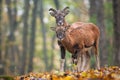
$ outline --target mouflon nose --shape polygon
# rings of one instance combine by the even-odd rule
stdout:
[[[60,33],[58,34],[57,35],[58,39],[60,39],[60,40],[65,36],[61,33]]]
[[[61,25],[63,25],[63,23],[64,22],[60,21],[58,23],[59,27]]]

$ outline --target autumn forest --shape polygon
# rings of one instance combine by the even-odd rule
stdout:
[[[55,33],[49,28],[56,26],[56,22],[54,18],[48,13],[50,13],[49,9],[52,8],[56,9],[60,9],[60,10],[67,6],[69,7],[69,13],[65,18],[68,23],[71,24],[78,21],[85,22],[91,22],[95,24],[99,27],[100,31],[99,51],[100,55],[100,66],[102,67],[115,66],[119,66],[120,68],[120,30],[120,4],[119,6],[120,0],[0,0],[0,75],[14,75],[14,76],[26,74],[32,72],[47,72],[59,70],[60,66],[60,49],[57,43],[57,39]],[[65,64],[66,70],[70,70],[71,66],[71,54],[67,51]],[[92,56],[91,63],[91,68],[95,69],[95,61],[94,56]]]

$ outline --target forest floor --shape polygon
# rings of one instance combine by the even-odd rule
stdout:
[[[54,71],[56,72],[52,72],[48,73],[50,72],[40,73],[31,73],[24,75],[20,76],[17,76],[13,79],[18,80],[120,80],[120,67],[114,66],[110,66],[112,67],[106,67],[102,68],[99,70],[92,69],[84,72],[78,72],[74,73],[70,71],[62,72]]]

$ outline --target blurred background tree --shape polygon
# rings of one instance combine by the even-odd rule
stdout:
[[[101,66],[107,66],[116,65],[120,66],[120,43],[119,45],[120,37],[120,31],[119,33],[120,28],[119,24],[120,24],[119,20],[120,18],[119,13],[120,15],[120,7],[118,6],[119,0],[66,0],[35,0],[0,0],[0,75],[14,75],[23,74],[34,71],[35,72],[42,72],[47,71],[58,70],[59,68],[60,51],[57,42],[55,35],[55,33],[50,30],[50,27],[56,26],[55,19],[49,15],[49,8],[63,9],[64,7],[69,6],[70,8],[70,14],[66,16],[66,21],[70,24],[77,21],[90,22],[95,23],[99,27],[101,32],[100,43],[100,56]],[[69,67],[71,55],[67,52],[67,59],[66,64],[67,70]],[[92,60],[92,67],[94,64],[94,56]]]
[[[120,66],[120,36],[119,38],[120,34],[120,30],[119,32],[120,28],[120,25],[119,27],[120,23],[120,14],[119,16],[120,12],[119,8],[120,10],[120,4],[119,6],[120,0],[115,0],[117,1],[112,0],[113,2],[113,9],[114,15],[113,13],[114,17],[113,15],[114,22],[113,20],[114,26],[114,54],[115,52],[114,57],[115,55],[114,59],[115,65]]]

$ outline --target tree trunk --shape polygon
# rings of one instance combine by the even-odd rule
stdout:
[[[1,24],[2,16],[2,0],[0,0],[0,62],[2,59],[2,25],[1,27],[2,23]]]
[[[17,16],[16,2],[18,1],[14,0],[13,3],[15,5],[13,10],[11,6],[12,1],[10,0],[6,0],[7,7],[8,11],[9,25],[11,26],[9,28],[10,32],[9,30],[10,33],[8,35],[8,42],[7,40],[8,44],[7,43],[8,47],[9,51],[8,50],[9,56],[9,61],[14,62],[12,63],[11,63],[10,67],[10,71],[13,73],[15,69],[15,48],[14,50],[15,44],[15,39],[14,32],[17,26],[16,16]],[[6,54],[7,54],[7,53],[6,52]]]
[[[34,2],[34,7],[32,13],[33,11],[32,15],[32,19],[31,24],[32,22],[31,26],[32,24],[31,29],[31,35],[30,33],[31,36],[30,41],[30,45],[29,58],[28,71],[28,72],[32,72],[33,70],[33,59],[35,47],[35,37],[36,23],[36,18],[37,4],[38,0],[33,0]]]
[[[43,8],[43,0],[39,0],[40,8],[40,13],[39,17],[40,15],[41,25],[41,29],[43,40],[43,50],[44,58],[43,59],[45,64],[45,68],[47,71],[49,67],[48,64],[48,57],[47,53],[46,40],[46,28],[43,20],[44,16],[44,15],[43,11],[44,13]]]
[[[89,0],[90,6],[89,12],[90,16],[90,20],[91,22],[95,22],[96,24],[96,0]]]
[[[97,0],[91,0],[89,1],[90,3],[90,10],[89,11],[90,17],[94,17],[92,16],[97,15],[95,14],[96,12],[96,5],[95,1]]]
[[[56,7],[56,9],[59,9],[60,6],[58,5],[60,5],[59,0],[54,0],[54,3]]]
[[[23,34],[23,41],[22,39],[23,42],[22,47],[23,45],[23,50],[21,59],[21,63],[20,74],[24,74],[26,69],[26,59],[28,51],[27,52],[28,48],[28,44],[27,43],[28,39],[27,35],[28,37],[28,24],[27,20],[28,22],[29,9],[30,5],[29,7],[29,0],[25,0],[25,4],[23,5],[25,5],[24,9],[25,7],[24,12],[24,20],[22,21],[24,21]]]
[[[108,60],[107,57],[108,59],[108,55],[107,44],[106,33],[105,28],[106,30],[105,26],[104,17],[104,9],[103,0],[96,0],[96,5],[97,19],[97,24],[100,29],[100,45],[99,43],[100,49],[100,56],[101,66],[104,66],[108,64]]]
[[[112,0],[113,2],[113,12],[114,18],[113,16],[114,20],[114,53],[112,54],[115,54],[114,59],[114,63],[115,65],[120,66],[120,4],[119,6],[120,0]]]
[[[2,23],[1,24],[2,16],[2,0],[0,0],[0,66],[1,64],[0,71],[0,75],[3,75],[4,73],[4,69],[3,64],[4,66],[3,62],[2,57],[2,25],[1,27]]]

